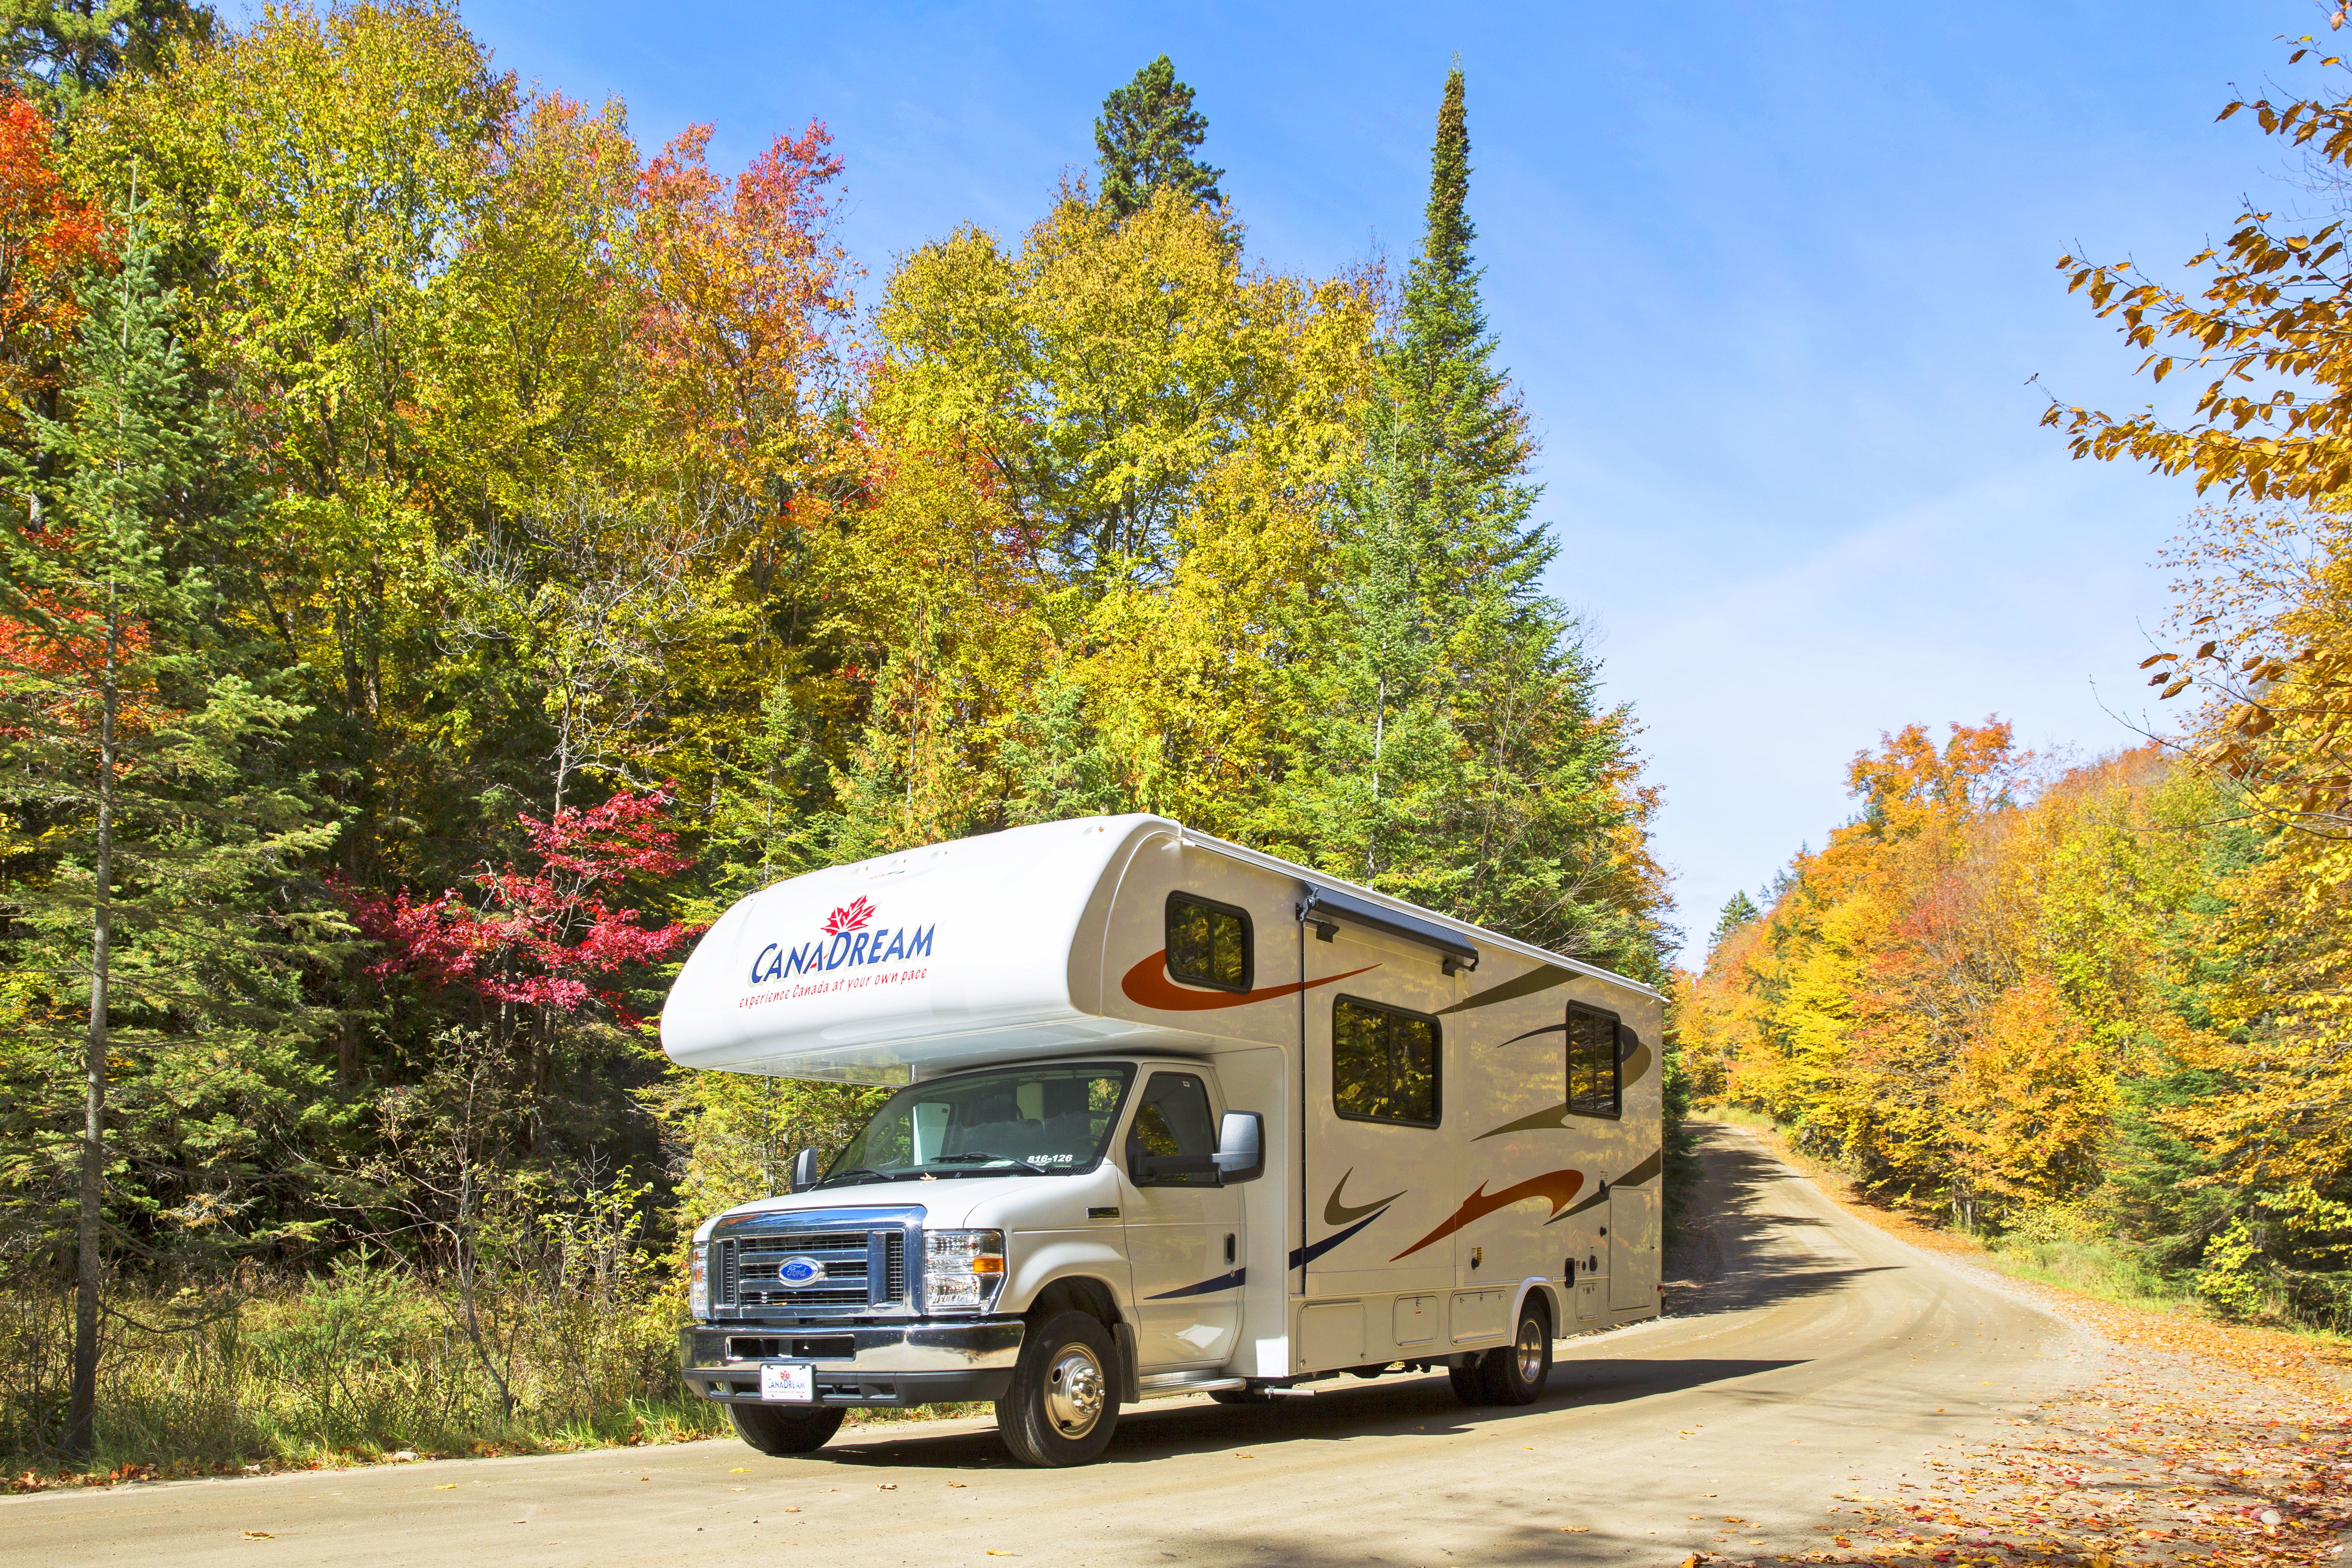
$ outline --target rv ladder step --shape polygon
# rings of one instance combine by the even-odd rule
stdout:
[[[1192,1373],[1171,1373],[1139,1378],[1138,1387],[1140,1397],[1146,1400],[1188,1394],[1236,1389],[1246,1386],[1246,1379]]]

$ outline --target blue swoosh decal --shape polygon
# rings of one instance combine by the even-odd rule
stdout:
[[[1244,1283],[1246,1271],[1245,1267],[1223,1276],[1147,1298],[1150,1300],[1161,1300],[1218,1292],[1241,1287]]]
[[[1289,1258],[1288,1268],[1297,1268],[1313,1261],[1351,1237],[1381,1217],[1383,1211],[1371,1215],[1351,1226],[1306,1247],[1292,1249]]]

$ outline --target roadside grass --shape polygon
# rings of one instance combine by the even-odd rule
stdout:
[[[311,1469],[438,1458],[484,1457],[662,1444],[734,1436],[726,1410],[689,1393],[678,1373],[677,1340],[684,1305],[669,1293],[564,1293],[527,1285],[477,1299],[478,1343],[454,1295],[410,1273],[359,1261],[321,1279],[228,1291],[121,1297],[110,1303],[99,1380],[97,1452],[79,1463],[62,1456],[71,1344],[70,1298],[61,1292],[0,1291],[0,1477],[11,1492],[136,1480]],[[852,1411],[853,1426],[987,1415],[991,1405],[977,1404],[909,1410]]]
[[[455,1300],[412,1276],[358,1263],[322,1279],[233,1292],[120,1298],[109,1305],[100,1370],[96,1454],[73,1463],[61,1453],[70,1357],[70,1300],[61,1292],[0,1293],[0,1465],[13,1490],[105,1480],[324,1468],[386,1459],[531,1452],[682,1440],[725,1431],[725,1414],[687,1392],[676,1366],[677,1303],[665,1295],[612,1300],[526,1289],[478,1300],[478,1345]]]

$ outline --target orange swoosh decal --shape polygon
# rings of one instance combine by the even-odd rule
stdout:
[[[1540,1197],[1550,1203],[1554,1216],[1572,1200],[1583,1184],[1582,1173],[1570,1169],[1562,1169],[1534,1177],[1491,1194],[1486,1193],[1484,1182],[1445,1222],[1391,1260],[1399,1260],[1454,1233],[1478,1219],[1524,1199]]]
[[[1237,1007],[1285,996],[1336,982],[1380,966],[1375,964],[1316,980],[1234,993],[1178,986],[1165,973],[1163,949],[1143,959],[1124,974],[1120,989],[1129,1000],[1143,1007],[1166,1011],[1197,1011]]]

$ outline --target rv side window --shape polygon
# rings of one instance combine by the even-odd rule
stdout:
[[[1171,978],[1189,984],[1237,992],[1248,992],[1252,982],[1252,930],[1248,914],[1240,909],[1181,894],[1171,894],[1166,906],[1166,966]]]
[[[1622,1107],[1617,1019],[1613,1016],[1570,1005],[1567,1013],[1567,1106],[1571,1114],[1619,1117]]]
[[[1344,996],[1336,999],[1332,1016],[1334,1108],[1341,1118],[1434,1127],[1440,1121],[1440,1026],[1435,1018]]]

